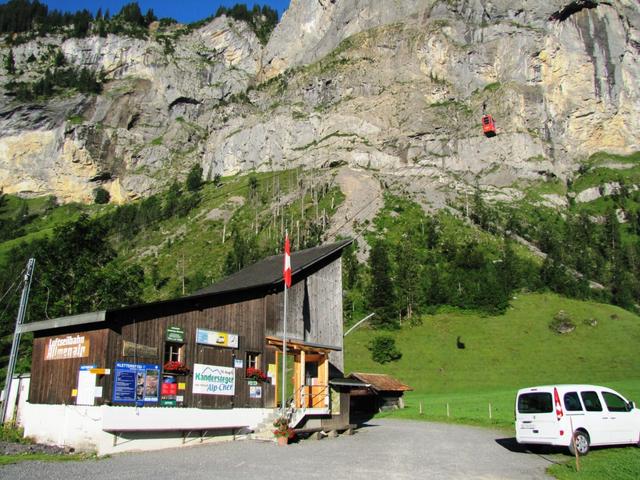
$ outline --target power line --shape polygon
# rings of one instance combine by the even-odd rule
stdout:
[[[19,275],[18,280],[15,280],[14,282],[7,290],[0,299],[0,304],[4,299],[10,292],[13,289],[20,283],[22,282],[24,273],[25,273],[26,269],[23,269],[21,273]]]

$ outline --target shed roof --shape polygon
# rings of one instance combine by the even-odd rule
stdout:
[[[364,373],[354,372],[349,375],[349,378],[355,378],[371,386],[369,387],[376,391],[392,391],[401,392],[414,390],[412,388],[389,375],[385,374],[369,373]]]
[[[42,321],[23,324],[17,329],[21,333],[25,332],[55,329],[64,327],[104,322],[109,312],[125,311],[158,305],[165,305],[221,295],[233,292],[239,292],[262,288],[273,288],[282,287],[283,281],[283,254],[278,254],[267,258],[247,267],[211,286],[200,290],[193,294],[178,298],[116,308]],[[344,248],[353,241],[349,239],[338,242],[291,253],[292,283],[305,276],[306,272],[324,260],[334,255],[338,256]]]

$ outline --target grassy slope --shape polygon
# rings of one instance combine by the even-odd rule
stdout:
[[[640,451],[636,448],[631,446],[624,448],[607,449],[593,450],[588,456],[579,459],[580,471],[576,470],[576,463],[573,459],[566,463],[553,464],[547,471],[561,480],[578,478],[582,480],[600,480],[604,479],[631,480],[637,480],[640,470]]]
[[[144,299],[148,301],[174,297],[182,294],[182,272],[186,278],[185,288],[187,293],[204,285],[189,284],[189,280],[199,275],[199,281],[209,284],[222,278],[225,258],[234,245],[230,237],[234,226],[244,233],[246,239],[256,234],[254,224],[257,217],[259,223],[258,244],[264,251],[267,245],[274,245],[270,255],[281,249],[280,217],[272,223],[273,210],[272,205],[280,199],[284,202],[279,211],[284,215],[290,232],[295,234],[298,220],[303,233],[305,223],[324,211],[330,217],[345,197],[335,186],[323,196],[318,193],[316,209],[311,188],[320,189],[321,181],[314,178],[312,172],[305,176],[294,170],[277,172],[253,174],[257,181],[255,197],[250,199],[249,174],[223,178],[220,187],[210,182],[202,185],[200,204],[185,217],[174,217],[143,228],[133,238],[126,240],[114,234],[112,241],[114,247],[125,261],[141,264],[149,278],[153,262],[157,263],[160,277],[164,280],[158,289],[149,283],[145,286]],[[15,218],[23,201],[28,204],[29,213],[35,217],[25,228],[25,236],[0,243],[0,265],[5,261],[11,249],[23,242],[28,242],[51,234],[55,228],[86,213],[93,217],[115,209],[115,205],[91,205],[69,204],[47,209],[47,198],[23,200],[7,194],[8,203],[0,217]],[[305,183],[304,218],[300,212],[301,204],[299,197],[290,193],[303,179]],[[208,219],[206,215],[214,209],[224,210],[227,221],[226,227],[224,218]],[[159,194],[160,202],[164,201],[165,195]],[[226,242],[222,242],[224,230]]]
[[[356,371],[389,373],[408,383],[415,390],[406,394],[407,409],[392,414],[403,417],[419,418],[419,402],[423,404],[423,418],[446,419],[446,404],[449,403],[451,419],[459,421],[510,426],[513,420],[513,402],[516,389],[537,384],[562,383],[590,383],[610,385],[636,401],[640,400],[640,359],[637,354],[637,346],[640,339],[640,317],[613,306],[567,299],[553,294],[520,294],[505,315],[492,317],[456,311],[424,317],[424,325],[404,328],[397,332],[391,332],[404,356],[398,362],[382,365],[373,362],[365,345],[375,333],[367,329],[356,331],[345,338],[346,372]],[[548,327],[548,323],[561,308],[569,312],[577,325],[576,331],[566,335],[555,334]],[[594,317],[599,325],[590,328],[582,320]],[[459,334],[466,345],[464,350],[456,348],[456,338]],[[488,418],[489,402],[492,406],[492,421]]]

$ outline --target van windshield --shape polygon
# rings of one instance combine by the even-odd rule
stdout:
[[[519,413],[531,414],[548,413],[553,412],[552,397],[551,393],[545,392],[533,392],[531,393],[525,393],[519,396],[517,408]]]

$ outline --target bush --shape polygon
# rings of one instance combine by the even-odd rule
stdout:
[[[396,361],[402,357],[402,353],[397,349],[394,338],[387,336],[375,336],[370,342],[367,347],[371,352],[373,361],[383,364],[392,361]]]
[[[101,187],[99,187],[94,190],[94,202],[97,204],[105,204],[109,203],[110,197],[110,195],[108,191]]]
[[[15,443],[20,443],[27,444],[32,443],[30,439],[24,437],[24,429],[12,422],[8,422],[1,426],[0,427],[0,441],[4,442]]]

